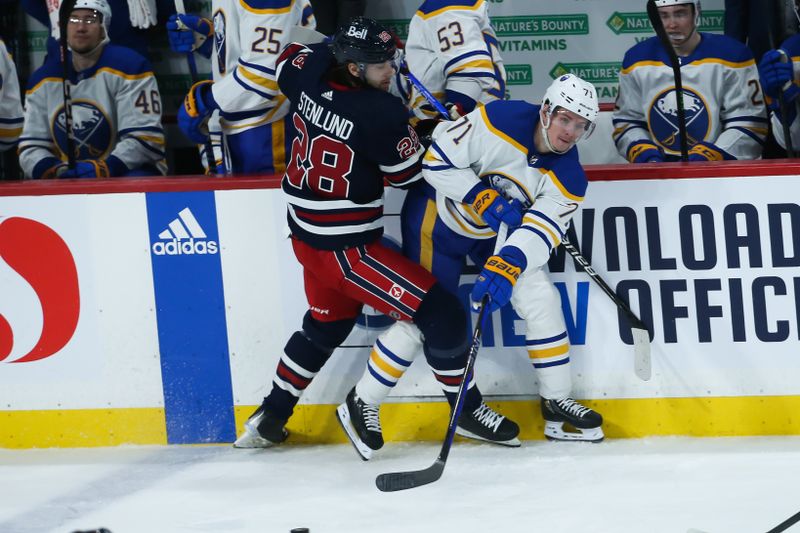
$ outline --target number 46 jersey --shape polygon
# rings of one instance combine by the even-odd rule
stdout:
[[[326,79],[335,59],[326,43],[307,46],[292,44],[283,53],[278,64],[278,85],[292,104],[286,120],[291,120],[296,132],[281,189],[288,195],[288,222],[293,235],[316,249],[336,250],[368,243],[378,239],[383,233],[383,196],[384,180],[393,186],[404,187],[421,179],[421,157],[423,152],[415,132],[408,124],[408,114],[401,101],[387,92],[370,87],[351,88]]]

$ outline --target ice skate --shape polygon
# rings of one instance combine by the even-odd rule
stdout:
[[[235,442],[233,446],[236,448],[268,448],[285,441],[289,433],[284,427],[287,421],[278,417],[273,413],[264,409],[263,404],[244,424],[245,431]]]
[[[600,414],[587,407],[583,406],[571,398],[567,398],[559,400],[553,400],[541,398],[541,410],[545,423],[545,435],[549,440],[601,442],[605,437],[601,426],[603,420]],[[563,428],[566,423],[568,428]],[[575,430],[571,430],[569,426]]]
[[[520,447],[520,442],[518,438],[519,427],[515,422],[496,412],[483,402],[472,412],[462,412],[460,416],[456,430],[457,434],[464,437],[496,444],[513,447]]]
[[[380,449],[384,444],[379,416],[379,406],[367,404],[356,395],[354,387],[348,395],[345,402],[338,406],[336,414],[342,427],[361,459],[365,461],[370,459],[374,450]]]

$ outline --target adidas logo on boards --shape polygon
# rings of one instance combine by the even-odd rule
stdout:
[[[322,93],[321,92],[321,96],[326,99],[332,102],[333,92],[334,91],[330,90]]]
[[[177,218],[170,222],[167,228],[157,236],[162,240],[152,245],[152,250],[155,255],[167,256],[184,255],[209,255],[218,253],[218,243],[213,240],[208,240],[206,234],[189,208],[187,207],[180,211]]]

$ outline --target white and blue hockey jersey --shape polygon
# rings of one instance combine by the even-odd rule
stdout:
[[[477,103],[485,103],[504,98],[506,75],[496,36],[489,19],[486,2],[482,0],[426,0],[415,13],[410,22],[408,36],[405,47],[406,61],[409,69],[436,98],[442,102],[461,103],[465,98],[473,104],[467,107],[468,112]],[[410,106],[419,118],[434,118],[435,114],[430,107],[420,108],[427,103],[420,93],[412,88]]]
[[[499,192],[507,199],[519,199],[526,208],[522,226],[505,241],[525,252],[529,269],[541,267],[547,262],[553,249],[559,245],[573,215],[583,201],[588,185],[587,177],[579,161],[577,148],[573,146],[566,154],[539,154],[534,145],[534,133],[539,124],[539,107],[523,101],[492,101],[454,122],[442,122],[434,131],[432,144],[423,160],[423,177],[437,190],[437,214],[449,228],[458,234],[477,239],[493,238],[496,234],[473,209],[468,197],[481,182]]]
[[[283,118],[288,110],[288,105],[278,89],[275,67],[279,54],[288,43],[288,36],[292,27],[301,26],[313,29],[317,26],[309,0],[214,0],[212,7],[214,32],[214,50],[212,54],[212,71],[215,82],[230,74],[237,82],[228,86],[228,94],[216,100],[221,103],[221,126],[224,133],[230,135]],[[246,91],[254,91],[263,96],[257,107],[247,107],[237,96]]]
[[[783,42],[781,47],[790,57],[793,63],[794,75],[794,84],[800,84],[800,33],[790,37]],[[795,151],[800,147],[800,122],[797,110],[798,102],[796,98],[795,101],[788,103],[788,112],[789,128],[792,145]],[[779,115],[773,112],[771,114],[771,122],[773,133],[777,141],[782,147],[786,148],[782,123]]]
[[[744,44],[725,36],[701,33],[701,41],[689,56],[680,58],[688,147],[703,141],[717,145],[725,159],[755,159],[760,157],[763,143],[767,134],[767,123],[760,84],[752,53]],[[680,155],[680,140],[677,116],[677,103],[674,77],[667,54],[658,38],[652,37],[633,46],[625,54],[619,76],[619,91],[613,118],[613,138],[619,153],[631,162],[635,156],[633,148],[640,142],[653,143],[673,158]]]
[[[109,44],[105,46],[96,64],[92,67],[77,73],[73,71],[69,80],[72,103],[72,127],[76,160],[89,159],[106,160],[112,170],[122,163],[127,170],[144,169],[156,174],[166,174],[164,135],[161,120],[161,99],[152,68],[146,59],[130,49]],[[52,57],[32,75],[26,95],[25,120],[19,145],[20,163],[26,177],[37,178],[59,161],[67,162],[67,141],[65,123],[62,66],[58,57]]]
[[[23,109],[21,104],[18,78],[13,60],[7,50],[3,41],[0,39],[0,152],[7,150],[15,146],[22,131],[23,123]]]

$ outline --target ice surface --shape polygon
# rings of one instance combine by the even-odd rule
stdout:
[[[0,450],[0,533],[68,533],[74,530],[107,527],[114,533],[162,533],[230,532],[288,533],[294,527],[309,527],[310,533],[521,532],[684,533],[692,527],[709,533],[764,533],[800,510],[800,437],[718,438],[673,438],[605,441],[599,445],[526,441],[518,450],[460,441],[454,445],[443,478],[431,485],[398,493],[380,493],[373,482],[379,473],[429,467],[440,449],[435,443],[389,443],[369,462],[361,462],[349,445],[311,446],[286,445],[268,450],[236,450],[226,446],[151,446],[83,449]]]

